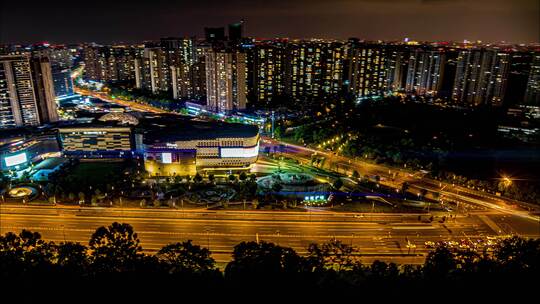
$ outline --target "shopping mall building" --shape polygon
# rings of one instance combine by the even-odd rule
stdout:
[[[157,115],[149,114],[141,115],[136,118],[129,114],[123,113],[110,113],[90,124],[73,125],[58,129],[61,148],[65,156],[80,158],[122,158],[137,157],[143,159],[145,167],[151,176],[158,176],[193,175],[198,172],[202,174],[225,174],[242,171],[248,171],[257,159],[259,148],[259,134],[257,126],[219,122],[199,121],[189,117],[163,114]]]
[[[143,155],[145,167],[149,174],[157,176],[193,175],[198,172],[204,174],[225,174],[242,171],[248,171],[258,158],[259,146],[259,136],[258,127],[253,125],[235,124],[220,122],[213,122],[199,121],[187,118],[180,118],[175,115],[160,115],[152,117],[145,117],[137,127],[135,138],[137,152]]]

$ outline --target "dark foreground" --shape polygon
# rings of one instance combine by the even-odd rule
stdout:
[[[87,245],[69,242],[57,244],[43,240],[39,233],[23,231],[19,234],[8,233],[0,238],[0,262],[3,293],[9,292],[25,299],[45,297],[50,292],[60,296],[72,293],[108,296],[136,297],[153,294],[157,296],[166,295],[207,298],[257,294],[264,299],[292,293],[306,297],[320,295],[347,295],[403,298],[408,299],[424,298],[433,295],[444,298],[448,295],[458,300],[466,295],[484,298],[504,296],[518,297],[534,292],[540,272],[540,239],[524,239],[515,237],[503,240],[491,250],[483,252],[455,249],[440,245],[431,252],[422,266],[399,265],[377,261],[367,266],[357,262],[357,250],[335,239],[322,245],[311,244],[306,255],[301,257],[293,249],[266,242],[242,242],[235,247],[232,260],[224,269],[218,269],[210,251],[189,241],[167,245],[153,255],[143,254],[137,235],[130,225],[114,223],[110,226],[98,228]]]

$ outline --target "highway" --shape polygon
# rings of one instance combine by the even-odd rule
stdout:
[[[128,107],[136,111],[156,113],[170,113],[166,111],[152,106],[139,103],[132,101],[127,101],[116,98],[113,99],[108,97],[107,93],[95,92],[76,87],[74,87],[74,92],[78,94],[92,97],[97,98],[110,103],[113,103]]]
[[[501,235],[512,232],[527,236],[538,236],[538,230],[517,218],[501,218],[498,214],[480,213],[469,216],[461,216],[443,223],[438,222],[426,223],[418,220],[418,214],[366,214],[340,213],[325,211],[300,212],[244,211],[214,211],[159,209],[144,209],[5,205],[0,205],[0,233],[15,232],[25,229],[40,232],[45,239],[57,242],[72,241],[87,244],[89,238],[96,228],[117,221],[133,225],[141,240],[142,245],[146,252],[154,252],[166,244],[191,239],[196,243],[210,248],[219,263],[229,262],[233,246],[242,241],[267,241],[291,247],[303,254],[310,243],[322,243],[335,238],[352,245],[360,250],[362,261],[368,263],[376,259],[401,263],[423,263],[427,250],[423,244],[428,241],[471,239]],[[417,245],[415,249],[407,249],[407,242]]]
[[[466,204],[470,204],[493,210],[506,214],[518,216],[534,221],[539,222],[540,218],[536,213],[538,212],[538,206],[534,206],[522,202],[518,202],[479,191],[434,180],[427,177],[420,173],[411,174],[410,172],[387,166],[370,163],[337,155],[333,153],[300,146],[282,142],[268,138],[263,138],[263,146],[284,146],[283,154],[304,164],[310,164],[312,154],[325,157],[324,169],[333,170],[339,173],[347,175],[351,175],[354,170],[358,171],[362,176],[373,176],[377,175],[381,177],[380,183],[400,190],[402,183],[407,182],[410,186],[409,192],[416,191],[417,194],[421,188],[431,192],[436,192],[448,200]]]

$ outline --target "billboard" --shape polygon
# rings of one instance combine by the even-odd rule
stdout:
[[[162,153],[162,163],[167,164],[173,163],[172,162],[172,154],[170,153]]]
[[[246,158],[255,157],[258,155],[259,149],[259,144],[255,145],[257,146],[246,148],[221,148],[221,157],[224,158]]]
[[[27,157],[26,152],[23,152],[21,153],[9,156],[6,156],[4,159],[6,167],[9,167],[18,165],[23,164],[27,162]]]

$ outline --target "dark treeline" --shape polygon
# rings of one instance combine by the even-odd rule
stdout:
[[[266,242],[243,242],[235,246],[231,260],[223,271],[217,268],[209,250],[187,241],[167,245],[154,254],[144,254],[137,234],[130,225],[114,223],[107,227],[100,227],[92,235],[87,245],[69,242],[54,243],[43,240],[39,233],[23,230],[20,234],[8,233],[0,237],[0,258],[1,278],[6,287],[32,288],[56,286],[64,289],[71,285],[77,289],[100,288],[136,289],[138,293],[159,288],[164,291],[181,289],[185,291],[204,290],[210,291],[239,290],[313,291],[318,292],[334,291],[371,293],[383,290],[387,292],[406,292],[448,289],[456,291],[492,285],[508,288],[532,286],[540,273],[540,240],[515,237],[502,240],[492,251],[480,253],[474,251],[454,249],[443,246],[437,248],[428,255],[424,265],[399,265],[377,261],[369,265],[361,264],[358,259],[360,253],[354,248],[335,239],[322,245],[312,244],[307,249],[307,254],[301,256],[293,249]]]

